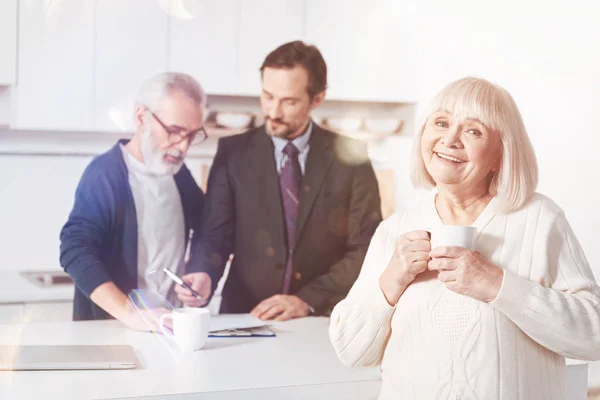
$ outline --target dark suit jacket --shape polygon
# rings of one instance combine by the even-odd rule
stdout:
[[[272,140],[263,126],[241,134],[220,139],[217,152],[209,176],[203,221],[202,235],[194,252],[194,257],[199,257],[201,267],[213,277],[213,289],[222,274],[229,255],[234,254],[231,269],[222,294],[221,313],[247,313],[261,301],[281,291],[287,251],[286,232]],[[302,182],[293,253],[294,272],[290,292],[298,296],[320,313],[326,313],[339,301],[345,297],[358,275],[371,238],[381,220],[380,200],[377,182],[364,144],[322,129],[315,124],[310,141],[310,149]]]

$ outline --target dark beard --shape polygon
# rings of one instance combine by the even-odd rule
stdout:
[[[270,129],[269,125],[269,121],[273,121],[271,119],[267,119],[266,127],[267,133],[271,136],[277,137],[285,139],[294,133],[294,130],[290,129],[289,125],[286,124],[282,122],[280,122],[280,125],[287,127],[286,128],[283,132],[279,133],[280,132],[274,132]]]

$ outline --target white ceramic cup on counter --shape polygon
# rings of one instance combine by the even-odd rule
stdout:
[[[471,250],[475,250],[475,244],[477,236],[477,228],[470,226],[446,225],[438,225],[431,230],[431,250],[437,247],[456,246]]]
[[[208,337],[210,321],[210,310],[203,308],[180,308],[175,310],[171,313],[162,315],[159,322],[160,329],[165,336],[172,339],[178,346],[183,351],[187,352],[201,349],[205,344]],[[172,335],[165,329],[164,322],[168,318],[172,319]]]

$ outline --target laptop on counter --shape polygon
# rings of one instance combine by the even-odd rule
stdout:
[[[137,367],[139,363],[134,350],[131,346],[127,345],[35,345],[9,346],[1,345],[0,350],[0,370],[98,370],[121,369],[131,369]]]

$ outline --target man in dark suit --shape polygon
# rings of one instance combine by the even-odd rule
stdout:
[[[266,124],[242,134],[220,139],[209,177],[202,235],[195,253],[202,258],[200,265],[212,276],[213,289],[221,276],[230,254],[234,255],[230,272],[222,293],[221,313],[250,313],[259,318],[281,320],[326,313],[346,295],[358,275],[371,238],[381,219],[378,185],[364,144],[327,131],[310,120],[309,113],[323,102],[327,83],[327,67],[318,49],[299,41],[283,44],[267,56],[261,68],[262,80],[261,106],[266,118]]]

